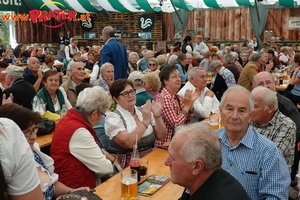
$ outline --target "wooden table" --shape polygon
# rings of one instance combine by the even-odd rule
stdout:
[[[290,83],[285,83],[287,84],[280,85],[276,85],[276,91],[282,91],[283,92],[288,88],[289,84]]]
[[[170,171],[169,167],[165,166],[164,162],[168,155],[168,151],[164,149],[157,148],[142,158],[144,158],[149,160],[147,176],[154,174],[160,174],[170,176]],[[121,177],[120,172],[114,176],[94,189],[96,189],[96,194],[100,196],[104,200],[120,200],[121,192]],[[182,186],[176,185],[170,181],[155,193],[151,197],[139,196],[138,200],[154,200],[175,199],[179,199],[184,189]]]
[[[40,148],[47,147],[45,146],[51,145],[52,140],[53,136],[53,132],[51,133],[46,135],[40,136],[37,137],[36,142],[39,144]]]

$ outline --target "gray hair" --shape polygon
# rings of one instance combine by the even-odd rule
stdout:
[[[168,64],[172,64],[176,59],[177,61],[178,56],[174,54],[170,56],[168,62]]]
[[[231,52],[230,54],[232,55],[233,59],[238,59],[238,53],[236,52]]]
[[[257,85],[257,77],[263,75],[265,73],[269,74],[269,75],[272,79],[274,85],[275,83],[275,79],[270,72],[263,71],[263,72],[258,73],[254,76],[253,77],[253,86],[256,87]]]
[[[111,26],[107,26],[103,28],[102,33],[103,34],[107,34],[111,37],[114,37],[114,28]]]
[[[222,67],[222,63],[220,61],[216,61],[215,60],[211,61],[211,62],[208,69],[210,70],[208,71],[214,72],[216,68],[221,68]]]
[[[252,95],[248,90],[243,87],[239,85],[234,85],[230,87],[229,87],[225,92],[222,97],[220,103],[220,107],[221,109],[224,105],[225,100],[229,92],[230,93],[231,91],[235,91],[238,96],[239,92],[243,92],[249,96],[249,107],[250,113],[252,113],[254,109],[254,100]]]
[[[266,108],[272,104],[273,104],[276,111],[278,108],[278,100],[275,92],[267,88],[261,86],[257,86],[259,87],[254,88],[251,93],[253,96],[257,94],[257,95],[261,96],[265,107],[265,110],[268,109]]]
[[[257,62],[260,58],[261,60],[261,55],[257,53],[253,53],[249,56],[249,60],[255,62]]]
[[[35,57],[29,57],[27,60],[27,64],[30,64],[30,61],[33,59],[37,59],[39,63],[39,60]]]
[[[90,115],[93,111],[97,110],[103,113],[105,113],[107,109],[111,106],[111,99],[107,92],[101,87],[99,86],[95,86],[93,87],[85,88],[84,90],[80,92],[77,98],[76,107],[79,110],[86,115]]]
[[[83,63],[79,62],[72,62],[70,65],[69,70],[73,69],[75,65],[80,64],[84,67]]]
[[[100,68],[100,74],[102,74],[106,68],[106,67],[111,66],[114,68],[114,67],[111,63],[107,62],[103,64],[102,64]]]
[[[221,147],[219,139],[217,135],[211,128],[209,124],[204,122],[195,123],[181,126],[176,130],[175,135],[180,134],[185,134],[187,138],[184,142],[179,152],[184,159],[187,163],[191,163],[197,160],[197,159],[201,159],[204,163],[205,169],[209,170],[210,169],[219,168],[222,164],[222,158]]]
[[[136,55],[138,60],[139,60],[139,56],[137,52],[131,52],[128,57],[129,57],[129,59],[130,61],[131,57],[135,55],[135,57]]]
[[[201,67],[194,67],[189,71],[188,75],[188,79],[189,81],[191,77],[196,77],[197,73],[197,70],[202,70],[206,71]]]
[[[233,57],[232,54],[228,53],[224,55],[224,61],[225,59],[228,63],[229,62],[233,61]]]

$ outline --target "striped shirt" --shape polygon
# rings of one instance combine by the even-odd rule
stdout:
[[[237,146],[231,147],[228,137],[224,128],[217,130],[221,142],[223,162],[222,167],[240,182],[252,200],[265,199],[288,199],[288,195],[290,182],[290,176],[288,168],[284,159],[276,145],[268,139],[258,133],[249,126],[247,131]]]

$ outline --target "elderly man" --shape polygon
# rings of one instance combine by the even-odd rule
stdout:
[[[173,63],[178,69],[180,74],[181,80],[182,81],[186,81],[188,77],[187,76],[189,72],[193,67],[192,65],[189,66],[186,72],[185,67],[187,62],[186,58],[186,54],[182,53],[180,53],[179,55],[178,53],[177,61],[176,59]]]
[[[143,78],[143,73],[139,71],[135,71],[131,73],[130,72],[128,79],[132,81],[134,89],[135,89],[136,93],[136,106],[142,106],[150,99],[151,101],[154,100],[153,96],[145,90],[145,86]]]
[[[84,67],[82,63],[80,62],[74,62],[74,63],[70,65],[70,67],[69,71],[70,75],[69,79],[64,82],[61,86],[62,87],[63,87],[67,95],[67,97],[73,108],[74,106],[75,108],[77,97],[76,91],[75,89],[77,85],[81,84],[84,79]]]
[[[28,65],[26,69],[25,69],[23,74],[24,80],[28,82],[33,85],[34,88],[36,92],[43,87],[42,79],[43,75],[42,72],[42,68],[39,61],[36,57],[30,57],[27,61],[27,65]]]
[[[266,87],[273,91],[276,95],[278,100],[278,108],[280,112],[286,116],[293,120],[293,121],[296,125],[296,145],[300,140],[300,116],[298,111],[294,104],[291,101],[291,100],[276,92],[275,82],[274,78],[270,73],[266,72],[261,72],[259,73],[253,77],[253,87],[262,86]],[[293,166],[291,175],[292,179],[294,178],[298,169],[299,158],[298,153],[297,146],[295,146],[295,153],[294,164]]]
[[[207,88],[207,75],[204,69],[203,69],[199,67],[195,67],[190,70],[190,71],[188,75],[188,81],[183,88],[182,87],[178,93],[180,96],[184,96],[185,93],[187,89],[191,90],[195,90],[197,87],[200,91],[200,95],[198,99],[194,102],[194,114],[191,120],[191,122],[197,122],[203,120],[204,118],[208,118],[211,113],[218,113],[219,111],[219,106],[220,104],[218,100],[212,91]]]
[[[179,127],[176,131],[176,133],[171,142],[168,151],[169,155],[165,161],[165,165],[170,167],[171,175],[171,181],[175,184],[182,185],[185,189],[180,200],[190,200],[194,199],[211,200],[229,199],[232,200],[245,200],[250,199],[241,184],[228,173],[220,167],[222,163],[222,154],[219,140],[217,136],[207,123],[201,122]]]
[[[237,85],[229,88],[223,95],[220,105],[221,118],[225,128],[219,129],[218,132],[221,143],[223,159],[222,168],[226,170],[240,182],[247,192],[251,199],[288,199],[288,196],[290,181],[289,171],[285,161],[279,150],[274,143],[254,130],[249,125],[254,107],[254,101],[252,95],[243,87]]]
[[[249,57],[252,57],[248,60],[250,60],[243,69],[238,80],[238,84],[242,86],[248,90],[249,91],[253,90],[252,89],[253,82],[253,78],[258,72],[262,71],[261,67],[261,55],[256,53],[254,53]]]
[[[109,26],[107,26],[102,30],[102,34],[103,40],[105,44],[101,51],[101,57],[99,66],[101,66],[105,63],[108,62],[112,64],[115,68],[114,79],[116,80],[122,78],[127,78],[128,57],[127,54],[126,48],[114,38],[114,31],[113,27]]]
[[[32,108],[32,101],[36,93],[35,89],[34,88],[30,83],[26,82],[23,78],[23,68],[22,68],[18,66],[10,65],[3,71],[1,72],[6,74],[5,79],[6,83],[10,86],[9,88],[5,89],[3,93],[8,97],[9,97],[11,93],[13,96],[13,102],[18,104],[31,110]]]
[[[154,58],[154,52],[151,50],[147,50],[145,55],[146,56],[142,58],[138,63],[138,69],[142,70],[143,71],[147,69],[149,69],[148,64],[148,62],[150,58]]]
[[[252,125],[255,130],[269,139],[274,142],[281,152],[285,159],[290,170],[293,164],[294,154],[294,148],[296,136],[296,126],[294,122],[289,118],[282,114],[278,109],[278,103],[277,98],[275,93],[269,89],[260,86],[253,89],[251,93],[254,98],[254,110],[252,114],[251,119]]]

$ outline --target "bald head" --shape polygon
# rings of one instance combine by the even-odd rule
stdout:
[[[257,74],[253,77],[253,88],[255,88],[259,86],[262,86],[268,88],[274,92],[276,91],[275,81],[273,76],[268,72],[261,72]]]

